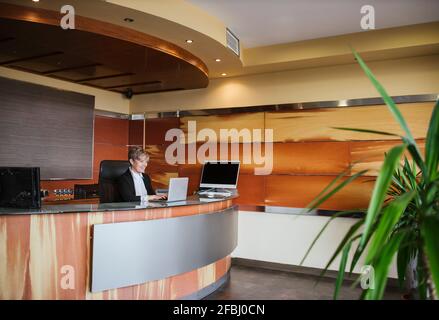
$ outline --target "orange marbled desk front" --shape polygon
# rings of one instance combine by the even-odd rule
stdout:
[[[179,299],[192,294],[214,283],[226,274],[230,267],[230,256],[225,257],[219,261],[192,271],[167,278],[142,284],[95,293],[90,292],[91,258],[91,240],[92,228],[93,224],[149,220],[200,214],[219,211],[232,206],[232,199],[196,205],[163,208],[122,211],[46,214],[22,215],[0,215],[0,299],[133,299],[137,300],[152,299]],[[67,273],[63,266],[73,266],[74,274],[68,271],[68,278],[74,281],[73,289],[63,289]]]

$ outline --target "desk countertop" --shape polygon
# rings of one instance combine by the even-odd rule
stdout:
[[[6,208],[0,208],[0,215],[15,215],[20,214],[24,215],[43,214],[57,214],[68,213],[91,212],[120,211],[150,209],[173,207],[193,205],[199,205],[207,203],[222,201],[232,199],[237,197],[237,195],[223,198],[201,198],[197,196],[190,196],[187,200],[165,203],[167,202],[128,202],[93,204],[88,203],[64,204],[56,204],[44,205],[39,209],[28,209]]]

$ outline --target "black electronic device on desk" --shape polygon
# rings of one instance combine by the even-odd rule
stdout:
[[[75,184],[74,187],[74,199],[86,199],[99,198],[99,185],[97,184]]]
[[[40,184],[40,167],[0,167],[0,207],[7,207],[29,209],[36,209],[41,207]]]
[[[198,194],[200,197],[213,198],[224,198],[236,194],[236,189],[238,181],[240,165],[240,161],[209,161],[204,164]]]

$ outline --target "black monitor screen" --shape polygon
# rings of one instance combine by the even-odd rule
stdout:
[[[40,170],[36,167],[27,168],[23,167],[0,167],[0,207],[30,208],[38,208],[41,206],[40,190]]]
[[[215,185],[219,185],[232,187],[236,185],[237,180],[239,172],[239,162],[208,162],[204,164],[202,177],[201,180],[201,187],[209,185],[211,186]]]

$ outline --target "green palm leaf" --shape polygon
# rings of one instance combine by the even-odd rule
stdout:
[[[426,164],[428,172],[428,176],[431,181],[435,180],[438,174],[439,152],[439,99],[435,104],[432,116],[430,121],[429,128],[427,136],[425,152],[425,156]]]
[[[399,145],[392,148],[387,155],[382,166],[378,177],[374,187],[368,210],[366,217],[365,225],[363,235],[360,241],[359,247],[362,249],[364,248],[366,241],[369,235],[370,230],[372,226],[375,221],[376,216],[381,209],[383,203],[386,196],[386,192],[388,189],[395,169],[399,163],[400,158],[405,149],[405,145]]]
[[[349,253],[349,252],[351,248],[352,241],[350,241],[344,246],[342,257],[340,262],[339,271],[337,276],[335,289],[333,299],[337,300],[341,286],[343,282],[346,266]]]
[[[426,217],[422,224],[421,229],[422,236],[424,245],[424,251],[427,258],[428,266],[431,273],[435,288],[437,293],[439,286],[439,220],[438,215],[434,216],[430,216]]]
[[[414,159],[420,168],[424,173],[427,177],[428,172],[424,162],[422,160],[419,149],[413,136],[403,116],[399,109],[396,105],[393,100],[388,94],[384,88],[379,82],[358,53],[353,49],[352,50],[353,54],[366,75],[372,83],[381,96],[383,100],[388,107],[390,111],[405,133],[405,137],[402,137],[403,141],[408,145],[408,149]]]
[[[315,245],[318,240],[329,225],[335,218],[342,216],[346,216],[350,214],[359,212],[359,210],[350,210],[348,211],[342,211],[338,212],[331,216],[331,217],[325,224],[314,239],[309,247],[306,252],[300,263],[300,265],[302,265],[308,256],[310,252]]]
[[[323,277],[327,270],[339,254],[343,249],[348,241],[353,241],[361,237],[361,235],[358,235],[354,236],[354,235],[357,231],[364,223],[364,218],[363,218],[350,227],[350,228],[338,246],[323,270],[322,270],[320,274],[319,279]]]
[[[365,63],[359,54],[353,49],[352,50],[353,54],[366,75],[378,91],[391,112],[404,131],[407,137],[411,143],[416,144],[411,132],[404,118],[391,97],[388,94],[384,88],[379,82],[369,68]]]
[[[366,248],[372,236],[376,229],[379,224],[379,215],[377,219],[378,220],[373,225],[365,241],[365,242],[364,246],[360,246],[360,244],[359,243],[354,253],[351,263],[350,269],[350,273],[351,275],[353,271],[359,260]]]
[[[375,272],[375,288],[368,288],[364,299],[371,300],[382,299],[387,282],[389,268],[393,258],[398,249],[403,238],[405,234],[402,232],[397,234],[388,241],[384,246],[381,254],[377,262],[373,265]]]
[[[410,236],[409,232],[404,238],[398,251],[397,256],[397,268],[398,280],[400,288],[403,288],[404,281],[406,277],[406,272],[410,259],[410,247],[408,244]]]
[[[415,191],[411,191],[400,196],[390,203],[384,210],[379,224],[374,233],[367,256],[365,262],[367,264],[369,264],[379,256],[383,247],[391,234],[391,230],[392,231],[411,200],[412,200],[416,193]]]
[[[409,128],[402,114],[394,102],[366,65],[358,53],[352,50],[354,55],[364,72],[380,94],[392,115],[402,128],[405,136],[399,136],[392,133],[377,130],[346,128],[335,128],[341,130],[401,137],[403,144],[394,147],[387,153],[376,181],[365,217],[351,226],[341,241],[320,275],[321,278],[336,258],[342,253],[335,287],[334,298],[338,298],[345,274],[349,254],[354,241],[360,240],[354,252],[350,267],[351,273],[366,250],[365,263],[374,266],[376,289],[363,290],[361,299],[382,299],[386,285],[389,268],[396,253],[398,276],[401,286],[404,280],[407,268],[414,257],[418,257],[417,276],[420,299],[426,299],[428,290],[433,298],[437,298],[439,283],[439,152],[439,99],[435,104],[430,122],[426,140],[425,161]],[[311,202],[311,207],[317,207],[360,175],[355,175],[336,185],[346,173],[339,176]],[[402,164],[400,159],[406,148],[411,156],[411,164],[405,156]],[[332,220],[331,218],[312,244],[311,248]],[[361,278],[357,278],[356,285]]]
[[[308,205],[308,209],[309,211],[313,209],[317,208],[323,203],[326,201],[336,193],[353,181],[357,178],[365,174],[368,170],[363,170],[351,176],[347,179],[342,182],[334,188],[331,190],[327,190],[335,183],[333,182],[339,179],[337,178],[329,185],[324,190],[310,205]],[[328,191],[327,193],[325,192]]]
[[[371,130],[367,129],[350,128],[344,127],[332,127],[330,128],[341,130],[357,132],[364,133],[370,133],[374,134],[391,136],[403,138],[399,135],[382,131]]]

